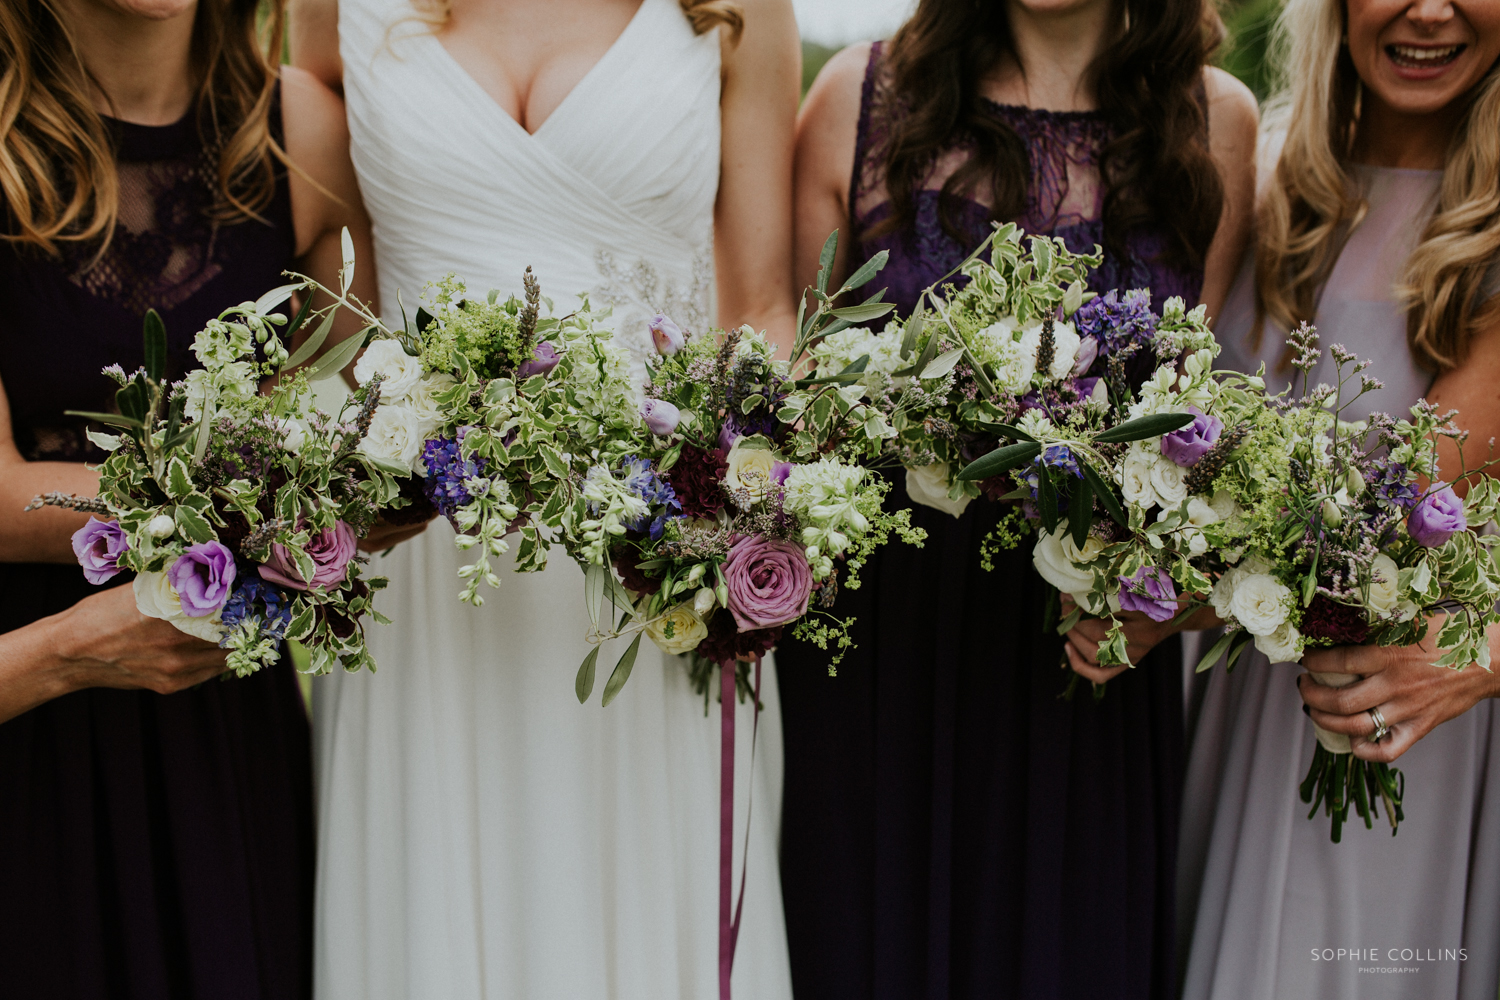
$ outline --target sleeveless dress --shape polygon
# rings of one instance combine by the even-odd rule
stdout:
[[[275,1000],[310,995],[313,869],[311,750],[307,718],[290,661],[245,678],[212,680],[174,695],[98,688],[74,692],[0,725],[0,959],[1,993],[30,1000],[110,997]],[[208,319],[283,282],[295,248],[285,172],[261,220],[217,226],[208,213],[214,198],[217,155],[203,144],[191,114],[178,124],[156,128],[108,120],[116,142],[121,188],[120,226],[102,260],[91,262],[96,247],[70,247],[59,260],[10,244],[0,245],[0,287],[5,289],[7,325],[0,337],[0,376],[8,394],[17,446],[27,460],[98,462],[105,456],[86,442],[83,422],[63,415],[65,409],[112,411],[115,385],[100,369],[116,362],[131,370],[143,364],[142,317],[153,306],[165,320],[169,341],[168,372],[175,379],[197,366],[190,343]],[[0,632],[64,610],[95,591],[76,565],[0,564]],[[279,103],[272,112],[273,134],[280,134]]]
[[[442,520],[374,565],[393,581],[380,606],[397,624],[370,633],[378,674],[319,678],[314,698],[320,834],[316,993],[323,1000],[428,997],[450,1000],[700,1000],[717,990],[719,721],[691,691],[683,661],[643,647],[629,682],[608,708],[577,702],[572,682],[588,647],[581,572],[559,549],[542,574],[507,573],[479,609],[458,603],[460,555]],[[456,271],[474,292],[518,293],[528,264],[562,314],[583,294],[614,307],[614,326],[644,358],[650,339],[644,322],[658,309],[700,332],[712,317],[712,217],[718,184],[720,51],[717,33],[695,36],[676,0],[645,0],[617,41],[533,136],[501,109],[413,16],[407,0],[343,0],[340,31],[354,164],[373,221],[383,310],[396,314],[398,291],[410,315],[426,282]],[[778,695],[768,683],[757,752],[748,888],[733,980],[736,996],[774,999],[790,995],[775,849],[780,796]],[[746,817],[752,708],[741,704],[737,818]],[[599,659],[607,671],[624,648],[616,642]],[[736,835],[736,872],[745,840]]]
[[[1434,729],[1394,764],[1406,775],[1405,819],[1393,838],[1382,814],[1373,830],[1346,824],[1341,844],[1332,844],[1323,813],[1310,820],[1297,792],[1314,750],[1314,734],[1295,685],[1300,665],[1273,664],[1252,649],[1229,674],[1220,667],[1205,675],[1189,754],[1180,872],[1187,1000],[1431,1000],[1494,1000],[1500,984],[1500,717],[1493,699]],[[1391,291],[1435,204],[1442,172],[1355,166],[1354,175],[1368,202],[1368,214],[1350,236],[1320,295],[1315,319],[1326,355],[1310,382],[1334,382],[1326,348],[1339,343],[1366,360],[1385,388],[1366,397],[1369,408],[1401,417],[1429,388],[1433,377],[1416,366],[1407,347],[1405,316]],[[1246,259],[1218,325],[1222,367],[1252,372],[1265,362],[1269,390],[1289,384],[1280,367],[1285,337],[1268,324],[1257,347],[1249,342],[1254,320],[1253,261]],[[1491,269],[1487,292],[1500,291],[1499,271]]]
[[[782,872],[795,991],[822,1000],[1165,998],[1173,981],[1173,875],[1182,736],[1182,683],[1178,642],[1165,643],[1131,671],[1110,682],[1097,703],[1085,687],[1069,702],[1059,697],[1072,673],[1060,668],[1062,639],[1041,627],[1045,586],[1032,568],[1029,546],[999,555],[991,573],[979,567],[979,544],[998,519],[997,504],[975,502],[960,519],[917,505],[912,520],[930,532],[924,549],[892,544],[875,555],[860,590],[841,593],[837,613],[858,615],[855,649],[829,678],[821,650],[787,642],[778,653],[786,752]],[[885,247],[892,255],[879,280],[904,314],[921,291],[956,264],[988,231],[987,208],[970,202],[963,210],[973,241],[957,245],[938,226],[936,190],[964,153],[957,144],[917,196],[916,226],[876,240],[863,234],[886,213],[881,148],[894,111],[885,91],[877,42],[867,71],[849,200],[856,262]],[[991,104],[987,107],[1027,141],[1033,168],[1024,228],[1063,237],[1075,251],[1103,242],[1095,158],[1110,129],[1098,113],[1059,113]],[[1159,237],[1139,232],[1090,279],[1092,288],[1150,286],[1157,302],[1172,294],[1195,302],[1202,276],[1152,264]],[[895,508],[910,506],[898,476],[888,502]]]

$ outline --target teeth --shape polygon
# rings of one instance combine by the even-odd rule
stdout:
[[[1400,45],[1392,45],[1392,49],[1395,54],[1405,60],[1416,62],[1433,62],[1445,60],[1455,54],[1462,46],[1455,45],[1442,48],[1422,48]]]

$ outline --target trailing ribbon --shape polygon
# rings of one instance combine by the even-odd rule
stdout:
[[[747,820],[744,863],[738,897],[731,910],[735,748],[736,665],[734,659],[721,663],[721,788],[720,821],[719,921],[719,1000],[731,1000],[731,974],[741,920],[748,864],[751,807],[753,798],[753,772],[759,713],[759,694],[761,678],[761,655],[755,654],[754,662],[752,746],[751,751],[751,797],[747,799]]]

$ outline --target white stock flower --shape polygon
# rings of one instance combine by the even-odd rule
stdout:
[[[1060,591],[1071,594],[1080,604],[1090,604],[1087,598],[1093,586],[1094,574],[1089,564],[1096,560],[1105,547],[1105,542],[1090,535],[1081,550],[1075,545],[1067,528],[1067,521],[1062,521],[1055,533],[1039,532],[1033,552],[1033,563],[1039,574]]]
[[[381,400],[385,403],[403,400],[421,379],[423,374],[420,360],[407,354],[400,343],[393,339],[380,339],[370,344],[355,364],[353,371],[357,383],[363,386],[378,374],[383,378],[381,385]]]
[[[1152,483],[1152,471],[1155,461],[1151,454],[1133,446],[1122,464],[1122,494],[1127,502],[1143,508],[1147,508],[1157,503],[1158,499]]]
[[[425,440],[417,415],[411,408],[399,403],[389,404],[383,403],[376,408],[367,433],[359,445],[359,450],[367,456],[417,470],[422,453]]]
[[[1383,615],[1388,614],[1397,606],[1400,596],[1397,584],[1399,571],[1396,563],[1387,554],[1381,553],[1375,556],[1371,568],[1371,578],[1366,598],[1366,604],[1371,610]]]
[[[672,655],[687,653],[696,648],[708,634],[707,625],[696,610],[694,603],[685,601],[669,609],[645,628],[646,633],[662,652]]]
[[[865,369],[866,373],[879,372],[888,374],[907,366],[899,354],[904,331],[899,324],[889,324],[884,331],[877,333],[866,328],[856,327],[836,332],[827,336],[809,352],[817,361],[817,377],[833,376],[863,356],[868,356],[869,360]]]
[[[960,517],[973,498],[962,496],[957,500],[950,499],[948,493],[950,478],[950,466],[946,463],[935,463],[927,466],[906,469],[906,489],[911,500],[949,514],[956,518]]]
[[[1257,636],[1270,636],[1287,621],[1287,607],[1292,597],[1291,590],[1267,573],[1245,573],[1238,578],[1228,604],[1229,609],[1247,630]]]
[[[1301,652],[1299,644],[1300,632],[1289,622],[1283,622],[1271,635],[1257,635],[1254,640],[1255,647],[1268,658],[1271,663],[1293,663],[1300,662]]]
[[[207,641],[217,643],[222,639],[224,632],[220,611],[215,611],[212,615],[196,618],[185,615],[182,610],[179,597],[169,580],[167,572],[140,573],[133,582],[133,590],[138,609],[144,616],[167,621],[182,632]]]
[[[1187,497],[1186,475],[1189,471],[1164,456],[1157,454],[1149,472],[1151,486],[1163,506],[1178,507]]]
[[[1081,341],[1073,325],[1066,321],[1056,321],[1052,324],[1054,344],[1053,358],[1049,369],[1044,375],[1053,383],[1071,376]],[[1024,329],[1020,339],[1020,345],[1027,358],[1031,359],[1031,365],[1034,371],[1037,352],[1040,345],[1044,322],[1039,319]]]

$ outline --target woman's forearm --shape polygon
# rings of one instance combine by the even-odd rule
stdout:
[[[74,689],[61,651],[60,616],[51,616],[10,632],[0,635],[0,724]]]
[[[24,508],[35,496],[53,491],[94,497],[98,489],[98,474],[81,463],[53,462],[26,462],[17,460],[5,463],[0,469],[0,562],[15,563],[20,562],[71,563],[75,561],[71,546],[71,535],[88,520],[88,515],[61,508],[49,507],[27,512]]]

